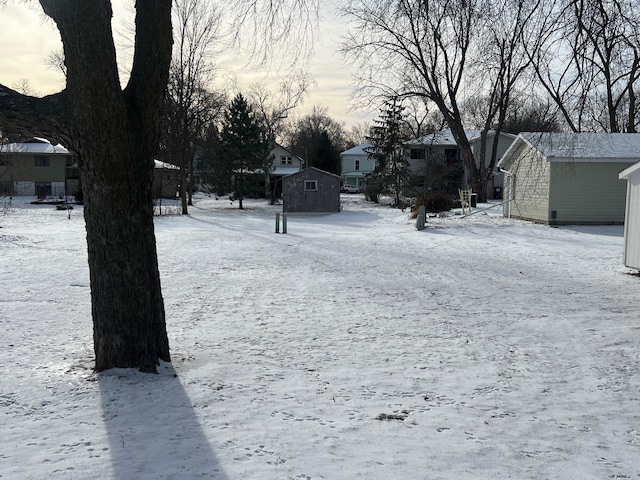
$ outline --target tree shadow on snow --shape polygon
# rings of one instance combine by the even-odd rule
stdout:
[[[136,479],[140,480],[202,478],[221,480],[227,479],[199,423],[191,402],[171,364],[161,364],[158,375],[145,374],[129,369],[115,369],[100,373],[99,378],[103,414],[113,468],[114,480]]]

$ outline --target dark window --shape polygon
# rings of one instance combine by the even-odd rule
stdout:
[[[37,155],[33,158],[35,158],[35,166],[38,167],[46,167],[50,166],[49,156],[39,155]]]
[[[356,171],[360,170],[360,160],[355,160],[355,169]]]
[[[318,189],[318,184],[317,180],[305,180],[304,187],[304,191],[317,191]]]
[[[449,164],[455,163],[458,159],[458,150],[456,149],[445,149],[444,154],[446,163]]]
[[[425,150],[423,149],[413,149],[413,147],[410,151],[410,158],[413,159],[425,159]]]

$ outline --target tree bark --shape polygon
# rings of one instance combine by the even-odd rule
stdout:
[[[95,368],[99,371],[117,367],[139,369],[145,372],[155,372],[160,360],[170,361],[170,357],[154,234],[152,199],[153,159],[157,144],[157,127],[163,91],[166,85],[171,54],[171,0],[137,0],[135,55],[132,71],[127,88],[121,90],[111,27],[112,12],[110,0],[40,0],[44,12],[56,22],[63,42],[68,86],[60,94],[42,99],[23,97],[5,87],[0,88],[0,124],[19,125],[34,132],[62,140],[78,157],[84,195],[94,334]]]

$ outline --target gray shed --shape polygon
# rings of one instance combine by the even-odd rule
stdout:
[[[619,173],[640,160],[640,134],[630,133],[551,133],[529,132],[520,134],[497,165],[505,172],[504,214],[509,217],[531,220],[552,225],[583,224],[623,224],[625,215],[625,185],[619,181]]]
[[[283,213],[331,213],[340,211],[340,187],[341,177],[314,167],[311,167],[283,178]]]
[[[624,235],[624,262],[625,266],[636,269],[640,269],[640,162],[639,162],[622,171],[619,175],[619,179],[627,179],[627,190],[625,220]]]

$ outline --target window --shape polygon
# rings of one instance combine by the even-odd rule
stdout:
[[[425,159],[425,150],[423,149],[413,149],[413,147],[410,151],[410,158],[413,159]]]
[[[41,155],[37,155],[33,158],[35,158],[35,166],[38,167],[47,167],[50,165],[48,156]]]
[[[281,156],[281,165],[292,165],[292,158],[289,156]]]
[[[304,191],[317,191],[318,189],[318,181],[316,180],[305,180],[304,187]]]
[[[355,160],[355,169],[356,171],[360,170],[360,160]]]
[[[444,153],[446,164],[450,165],[458,161],[458,150],[456,149],[445,149]]]

